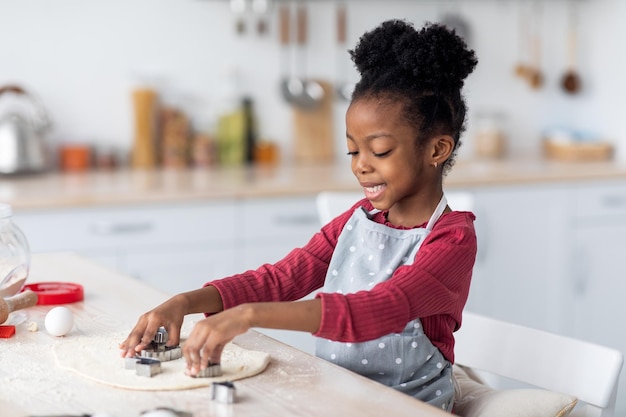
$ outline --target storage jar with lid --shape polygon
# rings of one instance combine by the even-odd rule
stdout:
[[[30,264],[30,251],[27,239],[22,231],[14,221],[13,216],[12,208],[9,204],[0,203],[0,294],[5,297],[15,294],[22,289],[28,275]]]

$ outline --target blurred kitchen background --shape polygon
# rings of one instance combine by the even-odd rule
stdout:
[[[541,154],[541,141],[547,131],[615,144],[615,158],[626,159],[626,129],[622,115],[625,90],[626,55],[617,44],[625,35],[626,2],[615,0],[539,0],[343,1],[321,0],[308,2],[308,43],[301,47],[282,47],[279,35],[279,5],[301,2],[236,0],[136,0],[130,1],[28,0],[20,1],[0,0],[0,52],[0,84],[16,84],[39,97],[53,121],[48,140],[54,145],[89,144],[108,154],[113,149],[124,157],[131,148],[134,137],[133,89],[147,86],[157,90],[160,102],[185,112],[194,130],[213,134],[226,97],[237,94],[251,97],[260,138],[277,144],[284,159],[293,154],[293,108],[281,97],[280,82],[292,68],[288,60],[297,58],[296,73],[335,84],[358,80],[345,49],[352,48],[362,33],[388,18],[405,18],[419,26],[426,22],[446,19],[460,29],[479,56],[479,66],[468,79],[465,91],[470,110],[467,133],[460,157],[473,156],[476,131],[484,120],[498,125],[506,135],[507,153]],[[333,97],[332,115],[335,147],[342,154],[344,150],[343,117],[348,102]],[[570,42],[575,37],[574,69],[580,77],[580,90],[571,95],[562,88],[562,78],[571,66]],[[541,86],[535,86],[515,73],[520,63],[538,68],[544,78]],[[335,23],[337,6],[346,6],[346,44],[337,44]]]
[[[315,202],[319,191],[358,191],[346,155],[344,115],[349,102],[335,91],[358,80],[346,50],[353,47],[361,34],[389,18],[403,18],[419,26],[428,21],[442,21],[456,28],[478,55],[479,64],[466,83],[465,94],[469,108],[468,126],[458,160],[444,183],[453,208],[474,211],[479,245],[468,310],[626,350],[626,336],[612,324],[625,322],[626,267],[624,263],[626,224],[626,50],[620,44],[626,37],[626,0],[313,0],[309,1],[233,0],[0,0],[0,174],[0,201],[12,204],[16,221],[24,231],[34,252],[73,251],[171,293],[196,288],[205,282],[280,259],[292,248],[303,244],[321,227]],[[15,175],[17,158],[9,156],[23,137],[44,141],[54,162],[45,167],[32,157],[34,175]],[[297,105],[284,99],[290,76],[313,80],[321,100]],[[269,332],[290,344],[312,352],[310,335]],[[626,415],[626,379],[623,372],[617,415]],[[24,119],[47,119],[50,127],[39,132]],[[306,42],[296,43],[297,27],[306,27]],[[23,118],[5,116],[14,111]]]

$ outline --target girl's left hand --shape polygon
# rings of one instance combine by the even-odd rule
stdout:
[[[226,310],[206,318],[196,323],[190,335],[181,348],[187,364],[187,373],[192,376],[196,375],[199,371],[207,367],[209,363],[215,364],[220,363],[220,359],[225,345],[229,342],[236,336],[244,333],[250,329],[249,309],[244,304],[231,309]]]

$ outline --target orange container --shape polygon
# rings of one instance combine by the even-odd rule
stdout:
[[[89,146],[85,145],[62,145],[59,151],[60,168],[64,171],[70,171],[74,172],[79,171],[84,171],[90,168],[91,156],[91,151]]]

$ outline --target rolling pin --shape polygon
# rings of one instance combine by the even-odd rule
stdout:
[[[38,298],[37,294],[31,290],[27,290],[15,296],[4,298],[0,298],[0,324],[4,323],[8,318],[8,317],[11,312],[26,308],[31,307],[37,304]]]

